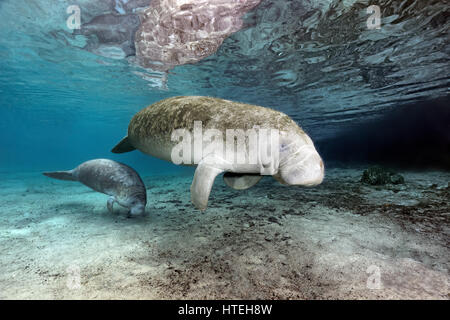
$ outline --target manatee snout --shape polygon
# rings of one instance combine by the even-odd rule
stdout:
[[[141,203],[136,205],[132,207],[131,206],[130,213],[132,215],[143,215],[145,212],[145,204]]]
[[[297,156],[288,163],[280,168],[279,173],[282,183],[290,185],[314,186],[319,184],[323,182],[325,171],[324,164],[319,154],[315,150],[309,152],[305,155],[301,155]]]

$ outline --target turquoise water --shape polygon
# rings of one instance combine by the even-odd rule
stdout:
[[[102,65],[95,61],[99,58],[79,50],[57,46],[56,51],[60,55],[67,53],[67,57],[61,57],[64,61],[49,61],[38,55],[33,47],[28,50],[16,42],[17,48],[2,46],[2,53],[8,57],[1,60],[1,130],[3,139],[0,165],[3,170],[45,170],[53,168],[69,168],[88,159],[101,157],[118,158],[109,152],[116,142],[126,134],[128,123],[133,114],[148,104],[170,95],[170,93],[149,90],[144,81],[129,74],[126,65],[116,62],[110,67]],[[134,165],[145,160],[137,154],[120,156],[121,160]],[[163,164],[155,161],[155,166],[170,170]]]
[[[92,38],[77,34],[65,26],[68,15],[65,11],[69,3],[64,1],[51,5],[45,1],[31,1],[24,4],[3,0],[0,5],[0,128],[2,137],[0,167],[2,171],[36,171],[70,167],[87,159],[101,157],[121,160],[142,170],[173,171],[176,167],[137,153],[117,156],[108,152],[125,133],[129,120],[140,109],[164,98],[177,95],[208,95],[270,107],[283,111],[295,119],[315,141],[330,141],[339,131],[349,129],[357,122],[374,118],[398,105],[426,99],[444,97],[448,94],[448,22],[445,18],[445,2],[434,1],[425,13],[417,2],[407,12],[382,2],[384,24],[381,30],[366,30],[364,6],[360,4],[336,6],[325,1],[313,5],[303,1],[285,2],[264,1],[244,15],[242,29],[227,37],[217,51],[193,64],[180,65],[167,71],[144,69],[132,61],[132,57],[117,59],[92,53],[86,45]],[[119,15],[128,14],[137,1],[110,7],[100,1],[80,1],[82,26],[101,14]],[[334,28],[341,28],[340,38],[333,38]],[[333,9],[337,16],[325,19]],[[125,12],[117,9],[123,5]]]

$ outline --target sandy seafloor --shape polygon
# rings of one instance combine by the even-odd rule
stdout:
[[[0,299],[231,299],[355,299],[426,298],[449,299],[449,260],[450,172],[402,172],[406,181],[405,185],[375,187],[359,183],[362,169],[328,169],[323,185],[312,188],[282,186],[267,176],[258,185],[244,192],[228,189],[220,177],[216,180],[207,211],[203,213],[191,206],[189,190],[192,176],[187,174],[167,176],[143,176],[148,189],[148,204],[145,216],[127,218],[126,209],[116,206],[113,215],[106,210],[107,196],[93,191],[79,183],[51,180],[37,173],[0,173]]]

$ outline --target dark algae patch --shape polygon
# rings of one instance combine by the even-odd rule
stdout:
[[[391,170],[384,168],[380,166],[371,166],[362,173],[361,182],[372,185],[398,184],[404,184],[404,177],[396,173]]]

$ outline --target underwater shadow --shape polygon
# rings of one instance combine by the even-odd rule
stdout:
[[[351,128],[344,129],[332,139],[317,142],[318,149],[326,161],[348,164],[361,164],[374,163],[394,166],[400,168],[423,169],[434,168],[450,171],[450,107],[450,96],[444,98],[418,102],[412,104],[396,107],[391,111],[385,113],[382,117],[356,125]]]

